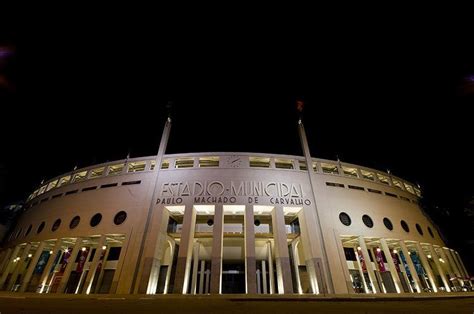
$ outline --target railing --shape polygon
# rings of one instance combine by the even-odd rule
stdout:
[[[308,171],[305,159],[300,156],[241,153],[196,153],[194,154],[183,154],[165,155],[160,168],[164,170],[204,168],[235,168],[278,169],[289,171]],[[155,170],[155,156],[148,156],[139,158],[125,159],[91,166],[73,171],[56,177],[43,184],[27,198],[28,202],[41,195],[55,189],[68,185],[88,180],[112,176],[116,176],[141,172],[149,172]],[[391,186],[414,195],[421,197],[420,188],[406,181],[385,172],[338,161],[313,158],[311,168],[316,172],[322,174],[357,178]]]

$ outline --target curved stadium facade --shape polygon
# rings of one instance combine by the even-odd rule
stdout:
[[[418,187],[402,179],[381,171],[343,162],[312,158],[305,149],[305,157],[297,156],[244,153],[204,153],[164,155],[169,129],[169,124],[157,156],[121,160],[92,166],[61,175],[43,184],[28,197],[24,212],[8,237],[0,254],[0,288],[9,291],[48,293],[187,294],[298,294],[409,293],[454,291],[469,283],[467,271],[458,253],[446,246],[436,228],[418,205],[421,195]]]

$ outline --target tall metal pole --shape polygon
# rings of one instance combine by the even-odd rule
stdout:
[[[162,162],[166,149],[169,137],[172,121],[170,115],[168,115],[163,131],[158,151],[156,157],[155,161],[154,176],[154,181],[152,190],[152,194],[146,220],[139,252],[137,262],[134,273],[132,284],[131,286],[133,290],[137,284],[137,278],[143,254],[145,247],[145,242],[148,231],[150,227],[151,219],[154,207],[156,203],[157,195],[156,189],[158,182],[160,170]]]
[[[312,161],[304,127],[302,120],[301,114],[300,115],[298,122],[298,127],[300,139],[304,156],[306,161],[307,169],[310,181],[311,189],[313,194],[313,198],[315,202],[314,206],[315,210],[315,216],[317,224],[318,233],[318,237],[317,242],[320,245],[322,254],[322,263],[320,259],[316,258],[315,264],[316,270],[316,274],[321,274],[318,279],[324,282],[318,282],[319,287],[319,291],[325,293],[334,293],[334,289],[332,279],[330,272],[326,250],[324,245],[322,228],[321,227],[320,216],[318,210],[316,199],[317,199],[316,186],[316,182],[314,172],[313,173]],[[302,104],[298,104],[298,109],[301,113],[302,107]],[[326,272],[327,276],[323,276]]]

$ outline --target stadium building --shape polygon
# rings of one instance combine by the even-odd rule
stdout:
[[[303,125],[299,119],[298,128],[304,156],[249,153],[219,153],[165,154],[172,121],[168,117],[157,155],[116,161],[95,165],[58,176],[39,186],[27,199],[25,209],[15,227],[5,240],[0,255],[0,289],[8,291],[47,293],[178,294],[365,294],[445,292],[456,291],[471,284],[467,271],[459,254],[446,246],[437,229],[419,206],[421,195],[419,187],[389,173],[344,162],[311,158]]]

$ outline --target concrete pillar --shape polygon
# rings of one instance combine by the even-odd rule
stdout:
[[[39,243],[35,253],[31,261],[22,281],[19,292],[25,292],[28,286],[34,270],[36,266],[46,244],[46,243],[47,242],[43,241]]]
[[[46,265],[43,270],[40,281],[40,288],[41,286],[39,293],[43,293],[48,292],[45,289],[46,283],[49,277],[51,270],[52,267],[58,253],[61,254],[60,252],[57,252],[61,249],[62,239],[57,239],[52,250],[53,253],[50,256]]]
[[[169,212],[165,207],[160,207],[153,216],[154,226],[150,226],[150,237],[154,238],[153,242],[147,238],[149,242],[143,253],[143,268],[140,274],[141,276],[138,292],[139,293],[155,294],[157,287],[159,278],[160,270],[165,252],[168,246],[166,242],[167,240],[167,230],[169,219]]]
[[[430,243],[428,246],[434,262],[444,285],[446,291],[449,292],[451,291],[450,284],[449,286],[449,281],[446,277],[446,275],[441,265],[440,264],[439,257],[433,246]]]
[[[200,263],[200,271],[199,288],[199,294],[203,294],[204,292],[204,284],[205,266],[205,260],[201,260]]]
[[[370,291],[364,275],[364,273],[360,259],[358,255],[357,248],[353,248],[355,251],[356,256],[357,256],[356,260],[361,278],[364,285],[364,288],[366,294],[371,293]]]
[[[422,286],[410,255],[405,243],[403,240],[399,241],[399,242],[401,249],[406,261],[413,280],[414,280],[415,286],[416,289],[418,293],[422,292],[421,288]],[[410,284],[410,282],[407,283]]]
[[[200,244],[199,240],[194,243],[193,256],[193,268],[191,286],[191,294],[196,294],[197,282],[198,271],[199,263],[199,258]]]
[[[309,227],[305,213],[305,209],[301,209],[298,214],[298,218],[300,226],[300,233],[301,241],[300,245],[302,245],[304,253],[305,263],[307,270],[312,291],[313,294],[322,293],[328,293],[328,291],[325,278],[324,267],[321,256],[316,253],[313,247],[316,243],[311,237],[310,233],[312,227]]]
[[[4,285],[9,273],[10,273],[10,270],[16,266],[13,261],[15,260],[21,248],[20,244],[19,246],[18,244],[13,250],[7,262],[6,263],[5,269],[0,279],[0,289],[2,289]]]
[[[458,279],[461,278],[463,277],[460,270],[459,269],[457,264],[453,258],[451,250],[448,248],[442,248],[442,250],[445,254],[450,265],[454,272],[455,276],[456,277],[460,277],[457,278],[461,287],[462,286],[464,285],[464,280],[460,279]]]
[[[272,211],[272,220],[273,234],[275,245],[275,263],[277,268],[278,292],[280,294],[289,294],[293,293],[292,277],[289,256],[287,239],[283,208],[282,206],[276,206]]]
[[[19,261],[15,265],[13,273],[8,283],[6,291],[11,291],[14,286],[15,283],[18,275],[20,271],[22,271],[25,261],[30,251],[31,247],[31,243],[27,243],[25,247],[24,248]]]
[[[171,280],[171,274],[173,266],[173,263],[176,246],[174,240],[172,239],[169,236],[167,237],[168,245],[170,248],[170,263],[167,270],[166,277],[165,281],[164,294],[167,294],[168,293],[170,278]]]
[[[378,283],[377,279],[375,275],[373,264],[370,259],[370,258],[365,241],[364,237],[363,236],[359,236],[359,245],[361,249],[361,252],[365,262],[366,267],[373,290],[374,293],[381,293]]]
[[[443,248],[442,247],[438,247],[440,257],[443,259],[444,263],[443,262],[444,266],[445,266],[450,278],[448,278],[450,282],[451,280],[451,279],[456,277],[453,266],[452,268],[449,259],[445,253]],[[454,285],[454,282],[453,283]]]
[[[381,238],[380,240],[381,246],[387,261],[392,279],[393,279],[397,293],[401,293],[402,291],[402,287],[398,273],[392,258],[391,252],[389,248],[385,239]]]
[[[420,256],[420,260],[425,271],[431,284],[433,292],[437,292],[438,291],[436,281],[435,281],[433,273],[426,256],[419,242],[415,242],[415,243],[418,253],[419,258]]]
[[[267,294],[268,293],[267,284],[267,278],[266,265],[265,260],[263,260],[261,261],[262,267],[262,278],[263,290],[263,294]],[[272,293],[271,291],[270,293]]]
[[[454,251],[453,251],[455,258],[458,260],[459,264],[461,267],[466,278],[469,278],[469,275],[466,268],[465,267],[463,262],[458,252]]]
[[[196,212],[194,206],[190,205],[186,205],[183,221],[183,226],[181,236],[181,240],[179,248],[177,261],[176,268],[174,286],[174,293],[181,294],[186,294],[188,285],[188,278],[190,265],[190,261],[192,256],[192,252],[196,217]]]
[[[302,289],[301,282],[299,274],[299,263],[300,263],[299,259],[298,250],[297,246],[299,245],[298,241],[292,241],[291,243],[291,247],[293,258],[294,259],[293,262],[294,269],[293,270],[295,274],[296,284],[297,289],[299,294],[301,294],[303,293]]]
[[[72,270],[75,265],[75,260],[80,251],[82,247],[82,238],[78,237],[76,240],[75,244],[68,259],[68,262],[60,282],[56,293],[64,293],[69,279],[70,274]]]
[[[102,248],[106,243],[106,237],[107,236],[103,235],[99,238],[97,245],[95,247],[96,250],[93,259],[90,263],[89,268],[89,270],[84,284],[82,293],[85,294],[89,294],[91,289],[94,278],[96,274],[97,268],[98,267],[103,250]],[[105,255],[104,258],[103,264],[105,264]],[[92,252],[92,247],[91,250]]]
[[[134,268],[128,268],[131,267],[138,267],[137,256],[136,256],[138,248],[134,246],[140,238],[134,230],[133,226],[125,233],[125,237],[122,242],[120,255],[109,292],[110,293],[118,293],[116,294],[125,293],[131,293],[133,287],[131,279],[130,281],[131,276],[135,275]],[[109,250],[108,246],[107,249],[104,256],[108,256]],[[103,272],[104,268],[102,268],[101,275]]]
[[[2,256],[2,261],[0,264],[0,274],[3,274],[3,271],[8,263],[10,259],[12,251],[12,248],[7,248],[9,249],[4,250]]]
[[[222,270],[223,241],[224,214],[222,205],[216,205],[215,208],[214,219],[213,234],[213,238],[211,260],[211,271],[210,294],[221,294]]]
[[[268,269],[269,293],[274,295],[275,291],[275,283],[274,278],[273,263],[272,244],[269,240],[267,243],[267,255]],[[262,273],[262,275],[266,276],[266,273]]]
[[[335,243],[336,243],[337,250],[341,264],[341,267],[343,271],[346,284],[347,292],[347,293],[351,294],[355,294],[356,293],[353,288],[351,279],[349,269],[348,269],[343,246],[340,237],[336,234],[336,230],[334,230]],[[363,275],[362,278],[363,280]]]
[[[254,216],[253,205],[246,205],[245,212],[244,223],[245,253],[245,262],[246,284],[246,294],[257,294],[256,271],[255,239]]]
[[[459,262],[459,259],[458,259],[456,254],[454,250],[449,249],[449,251],[452,257],[454,262],[459,270],[460,276],[461,277],[464,279],[466,276],[462,267]]]

